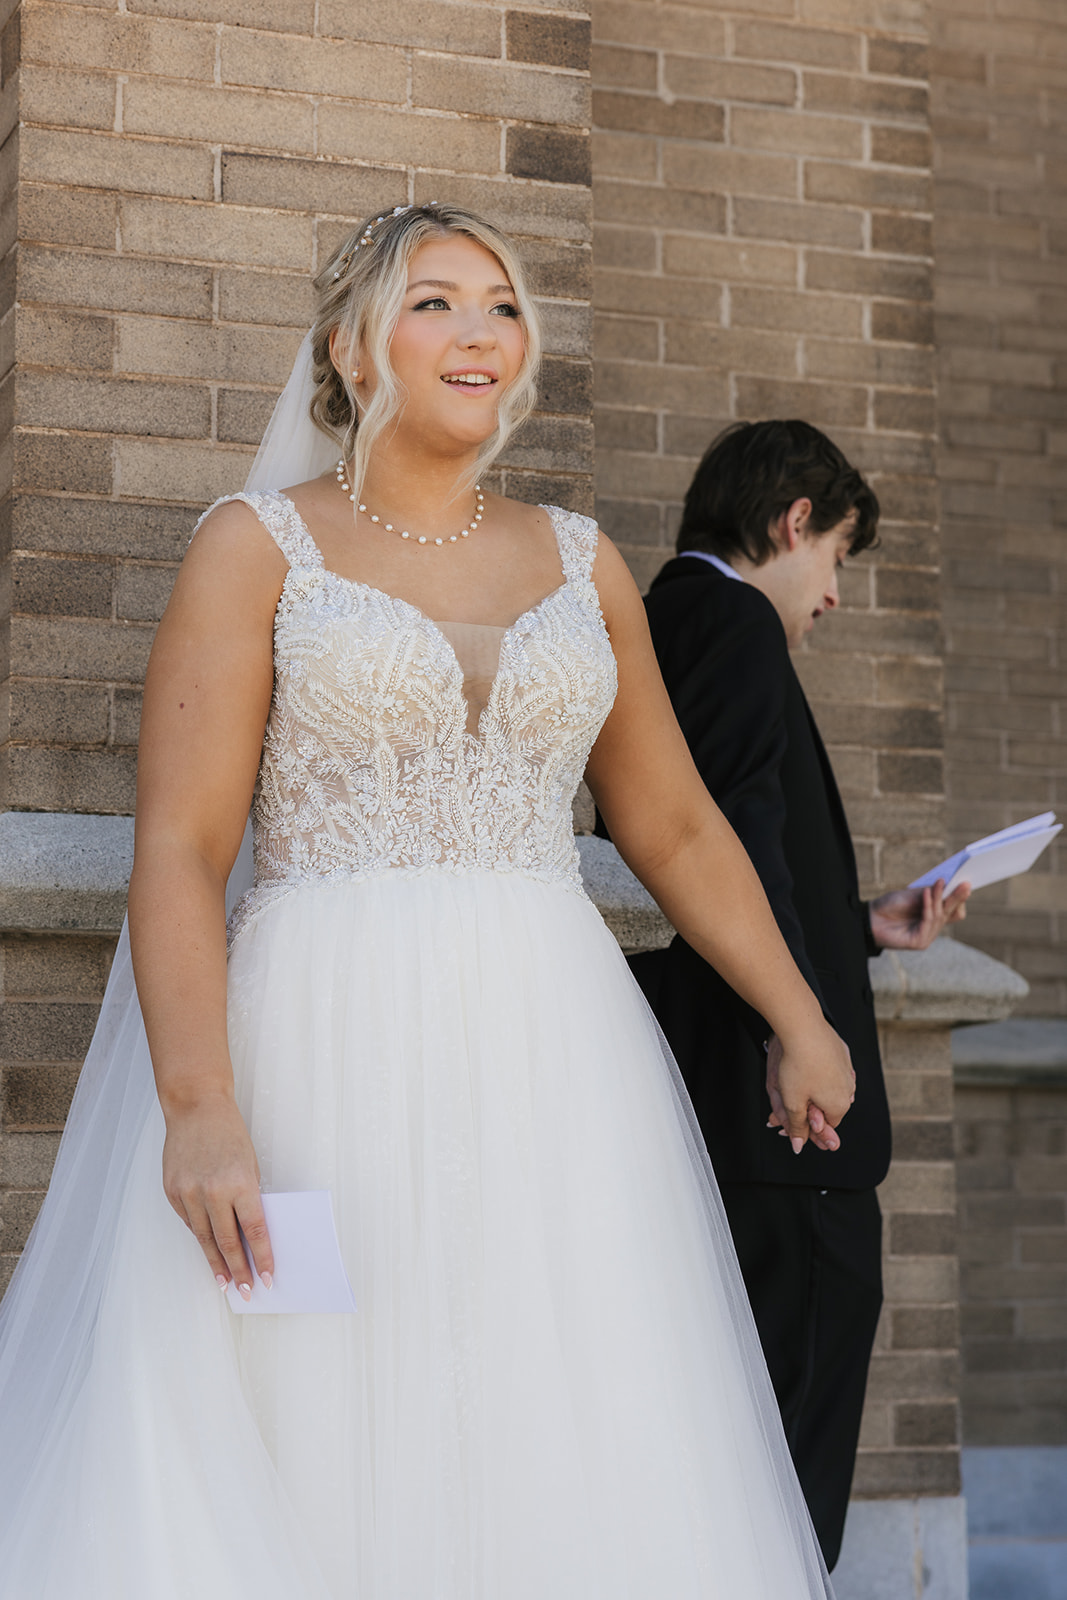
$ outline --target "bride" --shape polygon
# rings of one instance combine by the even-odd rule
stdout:
[[[698,780],[660,682],[638,595],[619,556],[587,518],[484,493],[480,477],[534,402],[538,324],[513,247],[483,219],[448,205],[401,208],[360,228],[319,277],[320,309],[244,492],[202,518],[159,630],[146,682],[129,921],[45,1206],[4,1308],[0,1344],[0,1596],[17,1600],[801,1600],[830,1592],[791,1467],[705,1155],[670,1059],[618,948],[582,889],[569,816],[583,771],[623,855],[677,927],[774,1029],[771,1136],[833,1146],[853,1089],[847,1054],[793,965],[746,856]],[[218,1288],[270,1284],[274,1266],[260,1192],[329,1189],[358,1310],[352,1315],[234,1315]],[[251,805],[256,879],[225,928],[224,895]]]

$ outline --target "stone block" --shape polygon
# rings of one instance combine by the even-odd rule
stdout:
[[[606,43],[596,42],[591,47],[591,77],[595,87],[613,87],[656,92],[658,85],[658,57],[655,51],[626,48]]]
[[[540,308],[545,352],[551,355],[585,357],[590,353],[591,341],[591,308],[581,302],[540,302]]]
[[[21,1250],[24,1246],[38,1214],[43,1197],[41,1192],[14,1192],[10,1191],[0,1192],[0,1249],[6,1252]]]
[[[794,153],[805,156],[825,156],[837,161],[861,161],[863,154],[863,128],[861,122],[785,110],[758,109],[739,105],[733,111],[731,121],[732,138],[739,144],[751,148]]]
[[[113,364],[115,324],[110,317],[88,316],[52,308],[47,311],[34,307],[21,307],[16,325],[16,355],[21,364],[52,367],[94,369],[98,371],[110,371]]]
[[[381,206],[397,185],[398,173],[387,167],[344,162],[261,155],[226,150],[222,156],[222,200],[228,203],[329,214],[353,219],[353,224]]]
[[[844,293],[896,297],[913,302],[929,299],[932,293],[931,269],[926,262],[855,256],[834,252],[813,250],[808,252],[805,265],[805,284],[810,289],[833,290]]]
[[[140,714],[143,696],[140,690],[115,688],[112,694],[111,743],[117,746],[136,747],[139,735]]]
[[[658,419],[656,414],[599,407],[593,416],[598,449],[633,450],[654,454],[658,445]]]
[[[610,394],[615,404],[636,406],[645,409],[660,408],[706,418],[717,418],[724,414],[727,404],[726,390],[722,376],[699,369],[688,370],[634,362],[605,363],[597,363],[596,380],[598,392]],[[710,438],[710,430],[706,426],[706,436]]]
[[[311,35],[314,29],[316,0],[126,0],[126,9],[131,12],[146,14],[154,17],[163,16],[180,17],[207,22],[213,25],[222,24],[250,27],[269,27],[280,33]]]
[[[5,1065],[0,1095],[5,1133],[20,1130],[62,1130],[76,1085],[80,1067],[76,1065],[50,1065],[12,1063]]]
[[[56,186],[25,183],[19,189],[18,221],[20,241],[47,244],[68,244],[105,249],[112,248],[116,237],[118,209],[116,196],[109,193],[64,190]]]
[[[360,104],[332,101],[318,108],[319,153],[330,157],[365,158],[372,151],[375,162],[452,172],[491,173],[500,169],[500,129],[493,121],[441,114],[437,107],[421,112],[394,111]],[[381,196],[373,205],[390,205],[406,201],[406,185],[401,173],[394,173],[390,182],[381,184]]]
[[[210,325],[187,320],[134,317],[118,319],[116,364],[119,371],[130,374],[203,379],[213,382],[249,382],[281,388],[289,374],[300,342],[297,334],[289,329]],[[183,385],[170,392],[180,395],[186,392]]]
[[[5,935],[2,948],[4,998],[56,998],[99,1002],[102,998],[114,951],[114,939],[103,937],[79,937],[69,934],[54,936],[38,933]],[[68,830],[72,828],[75,819],[63,818]]]
[[[897,77],[925,82],[930,74],[930,49],[924,42],[892,38],[870,38],[868,42],[867,70],[874,75]],[[943,72],[943,68],[939,63],[937,71],[940,76]]]
[[[726,147],[711,147],[700,144],[666,144],[661,149],[663,181],[670,186],[727,193],[792,199],[796,196],[798,163],[793,156],[742,151]]]
[[[276,398],[275,392],[239,389],[219,389],[217,399],[217,413],[216,434],[219,441],[258,445],[270,418]]]
[[[20,489],[98,493],[110,493],[114,481],[110,441],[104,438],[80,438],[60,433],[35,433],[19,428],[14,434],[12,474],[14,487]]]
[[[111,617],[114,570],[110,563],[49,557],[20,557],[12,561],[11,609],[13,614],[33,616]]]
[[[241,268],[223,268],[217,271],[219,316],[223,322],[262,324],[307,329],[311,324],[314,314],[314,297],[310,273],[289,274],[277,272],[256,272]]]
[[[928,116],[929,100],[927,85],[884,81],[878,78],[851,73],[837,74],[806,70],[803,81],[804,108],[815,111],[837,113],[865,118],[892,117],[925,122]],[[872,128],[872,136],[885,130],[876,123]],[[927,156],[925,165],[929,165],[929,139],[927,134]],[[875,159],[889,159],[881,155]]]
[[[521,119],[542,123],[586,127],[590,121],[589,88],[585,77],[548,72],[538,68],[433,57],[416,53],[412,70],[412,96],[414,105],[468,113],[476,106],[481,115]]]
[[[953,1255],[957,1248],[958,1230],[955,1214],[950,1211],[922,1211],[910,1212],[902,1210],[893,1212],[888,1219],[888,1246],[891,1254],[905,1256]],[[899,1204],[907,1206],[910,1197],[904,1192],[899,1194]]]
[[[115,602],[116,616],[123,620],[158,622],[167,604],[176,574],[174,567],[166,566],[124,564],[119,567],[115,587]]]
[[[669,93],[693,99],[733,102],[751,102],[768,105],[793,106],[797,101],[798,79],[796,72],[787,68],[751,65],[733,60],[724,61],[690,56],[666,55],[664,63],[665,84]]]
[[[170,385],[113,378],[29,371],[20,375],[18,395],[19,420],[26,425],[63,429],[92,429],[103,433],[151,435],[179,438],[205,437],[210,431],[210,395],[206,387],[195,385]]]
[[[180,560],[192,531],[193,519],[187,509],[130,504],[109,500],[31,495],[16,497],[13,509],[13,540],[22,549],[114,556],[129,556],[150,560]],[[62,481],[47,487],[64,488]],[[106,487],[110,488],[110,464]],[[55,436],[62,444],[64,436]],[[72,440],[71,447],[82,441]]]
[[[660,138],[719,143],[723,138],[725,118],[722,107],[702,100],[674,99],[669,103],[658,97],[611,90],[596,90],[593,96],[593,120],[598,128],[644,134]]]
[[[959,1320],[957,1307],[890,1307],[891,1345],[893,1349],[955,1349],[959,1342]],[[913,1438],[910,1443],[923,1442]]]
[[[615,269],[629,273],[658,273],[659,251],[656,234],[650,229],[643,229],[635,221],[619,226],[611,226],[600,220],[594,230],[594,251],[597,268],[603,273],[604,269]],[[604,308],[598,302],[598,309]]]
[[[588,416],[592,405],[592,368],[587,361],[549,357],[544,360],[539,378],[539,409],[545,412]]]
[[[203,267],[189,265],[179,261],[150,261],[30,247],[19,252],[18,287],[20,302],[70,306],[85,310],[112,310],[210,318],[212,310],[212,287],[210,271]]]
[[[110,129],[114,127],[116,110],[116,79],[103,72],[64,71],[51,66],[40,66],[26,60],[19,67],[19,101],[23,127],[20,138],[20,166],[27,134],[38,131],[33,124],[83,128]]]
[[[158,78],[131,78],[123,90],[123,126],[128,133],[309,154],[314,150],[314,103],[308,98],[235,88],[203,87],[187,84],[169,84]]]
[[[11,685],[9,732],[15,742],[31,740],[63,744],[103,744],[108,736],[110,710],[107,690],[103,687],[48,681],[20,681]]]
[[[763,61],[777,61],[857,72],[861,69],[862,40],[858,32],[792,26],[740,16],[734,25],[734,50],[736,55]]]
[[[813,335],[822,334],[855,339],[863,337],[863,307],[856,301],[850,301],[838,295],[823,295],[748,287],[739,287],[731,291],[732,322],[735,327],[753,328],[767,333],[773,330]]]
[[[871,308],[871,334],[874,339],[922,345],[933,344],[933,323],[932,314],[928,307],[909,305],[903,302],[885,301],[875,301]]]
[[[656,361],[659,351],[659,329],[657,323],[651,319],[615,316],[596,316],[594,327],[594,345],[597,356],[605,360],[617,359],[621,360]]]
[[[5,1061],[46,1062],[82,1059],[91,1040],[97,1009],[96,1004],[37,1001],[17,1001],[5,998],[0,1014],[0,1059]]]
[[[10,657],[12,673],[17,676],[110,681],[142,681],[151,641],[151,630],[117,626],[109,621],[60,617],[51,618],[14,617],[10,628]]]
[[[17,1188],[42,1190],[47,1187],[58,1147],[59,1137],[56,1133],[9,1133],[0,1142],[0,1186]]]
[[[404,52],[396,48],[338,39],[304,38],[243,28],[223,28],[220,38],[220,66],[222,83],[301,94],[334,96],[342,99],[363,98],[400,104],[406,99],[408,70]],[[253,141],[274,146],[275,139]]]
[[[80,812],[129,815],[133,811],[136,787],[136,758],[134,753],[105,750],[62,750],[53,748],[13,746],[8,749],[5,760],[4,785],[4,804],[18,810],[57,812]]]
[[[42,182],[210,201],[214,196],[214,158],[207,147],[173,144],[108,133],[68,132],[56,128],[30,128],[23,131],[20,147],[20,167],[27,177]]]
[[[681,233],[665,235],[662,244],[664,271],[669,274],[733,282],[776,283],[791,286],[796,283],[798,262],[796,250],[779,244],[759,244]],[[742,210],[745,204],[763,205],[762,202],[743,202],[735,200],[735,225],[739,233],[750,232],[744,225],[749,215]]]
[[[943,762],[941,757],[897,754],[880,754],[878,760],[879,785],[883,793],[914,793],[937,794],[943,792],[944,780]]]
[[[590,236],[591,198],[588,190],[578,186],[545,185],[529,181],[500,180],[461,176],[449,179],[448,192],[450,200],[485,214],[507,233],[522,236],[532,235],[558,244],[562,240],[587,241]],[[414,188],[416,204],[439,198],[440,182],[429,172],[416,172]]]
[[[742,416],[802,416],[819,426],[862,426],[866,420],[867,398],[865,389],[839,384],[808,383],[800,381],[792,383],[755,377],[739,376],[737,380],[737,407]]]
[[[712,14],[709,8],[667,4],[657,5],[653,11],[643,0],[601,0],[597,7],[596,24],[597,40],[634,46],[646,46],[654,50],[685,51],[712,57],[725,55],[725,27],[722,18]]]
[[[780,200],[734,198],[734,229],[739,235],[755,238],[785,240],[857,251],[863,248],[865,236],[864,220],[861,212],[842,208],[804,203],[791,204]]]
[[[353,7],[351,0],[319,0],[318,32],[327,38],[355,38],[364,42],[394,44],[408,49],[416,40],[420,49],[445,51],[452,54],[494,57],[501,54],[500,12],[494,7],[481,4],[442,4],[432,0],[407,0],[401,9],[391,0],[360,0],[359,7]]]
[[[505,12],[506,46],[509,60],[538,64],[587,72],[590,64],[591,26],[588,18],[545,15],[541,13],[510,10]]]
[[[163,446],[143,441],[120,439],[115,446],[116,461],[123,494],[148,500],[179,502],[202,509],[221,496],[238,491],[242,487],[255,453],[247,449],[213,447],[208,443],[177,442]]]
[[[97,14],[64,4],[48,4],[39,2],[22,10],[21,50],[22,60],[80,69],[90,67],[157,78],[212,81],[215,67],[215,39],[213,28],[159,18],[150,21],[132,14]]]
[[[554,183],[587,185],[591,180],[591,157],[589,136],[584,133],[571,133],[530,126],[508,127],[506,138],[506,171],[514,177],[536,179]]]
[[[634,178],[650,182],[659,181],[661,140],[624,132],[612,132],[594,129],[591,138],[592,164],[598,180],[609,177]]]
[[[194,250],[199,260],[309,270],[312,260],[312,224],[310,218],[292,214],[228,208],[223,212],[219,207],[132,196],[122,200],[122,223],[124,246],[131,251],[151,256],[183,256]]]
[[[933,1496],[950,1496],[959,1492],[959,1465],[958,1450],[948,1447],[937,1450],[922,1450],[897,1448],[887,1451],[867,1451],[858,1456],[852,1491],[854,1498],[862,1500],[917,1493]]]
[[[925,1403],[904,1403],[894,1408],[894,1445],[901,1448],[956,1446],[958,1442],[959,1424],[958,1405],[956,1401]]]

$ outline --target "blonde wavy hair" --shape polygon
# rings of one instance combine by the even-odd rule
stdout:
[[[400,415],[407,394],[390,364],[389,346],[402,308],[411,258],[425,241],[455,235],[471,238],[497,259],[514,292],[525,342],[525,358],[518,374],[499,397],[497,428],[482,448],[463,487],[471,487],[480,478],[536,403],[536,379],[541,353],[540,323],[517,253],[508,239],[491,222],[463,208],[443,203],[399,208],[370,218],[350,234],[314,281],[320,304],[312,329],[312,359],[316,389],[310,410],[314,423],[337,441],[345,460],[351,462],[351,488],[358,503],[372,448]],[[330,339],[339,329],[343,346],[371,362],[378,380],[373,395],[360,416],[349,373],[337,371],[330,356]]]

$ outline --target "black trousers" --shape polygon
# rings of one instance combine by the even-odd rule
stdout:
[[[730,1183],[721,1185],[722,1198],[796,1469],[828,1569],[832,1569],[838,1557],[851,1486],[870,1356],[882,1299],[881,1266],[881,1215],[875,1190],[826,1190],[789,1185]]]

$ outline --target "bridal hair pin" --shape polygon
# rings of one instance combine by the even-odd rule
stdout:
[[[385,532],[398,532],[401,539],[413,541],[418,544],[441,546],[445,543],[455,543],[475,532],[483,517],[483,495],[480,484],[475,485],[476,509],[472,522],[458,533],[448,536],[434,537],[412,534],[409,530],[396,529],[393,524],[383,522],[378,514],[369,514],[369,519],[373,524],[382,526]],[[337,461],[336,476],[339,485],[347,495],[350,502],[355,503],[355,496],[347,479],[347,470],[345,461],[343,457]],[[360,503],[356,508],[361,513],[368,514],[366,504]]]
[[[338,266],[333,275],[333,281],[338,281],[348,269],[354,255],[364,246],[374,244],[373,230],[389,217],[397,217],[415,208],[409,204],[395,207],[391,213],[385,213],[368,222],[363,233],[354,247],[339,257]],[[427,208],[435,208],[439,202],[433,201],[427,203]]]

